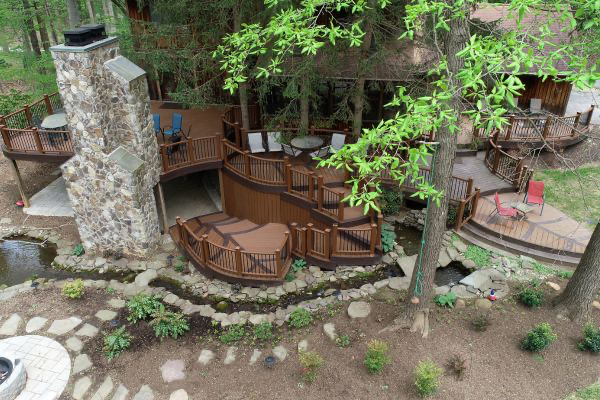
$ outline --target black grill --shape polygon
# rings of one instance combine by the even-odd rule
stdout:
[[[68,46],[79,47],[88,45],[97,41],[103,40],[107,37],[105,31],[105,26],[101,24],[86,24],[88,25],[83,25],[78,28],[76,28],[63,32],[65,39],[65,45]]]

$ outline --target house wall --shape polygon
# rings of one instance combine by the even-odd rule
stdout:
[[[572,86],[569,82],[557,82],[549,78],[544,81],[540,77],[527,75],[519,76],[525,87],[524,91],[518,99],[518,106],[523,109],[529,108],[531,99],[538,98],[542,100],[542,109],[550,112],[556,115],[562,116],[565,112]]]

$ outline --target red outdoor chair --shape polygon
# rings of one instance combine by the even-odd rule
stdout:
[[[494,210],[490,213],[490,217],[492,216],[495,211],[498,215],[505,217],[508,217],[517,218],[518,214],[518,210],[516,208],[512,207],[503,207],[500,201],[498,193],[496,191],[495,195],[495,199],[496,209]]]
[[[544,187],[544,182],[540,181],[529,180],[526,195],[525,193],[524,202],[526,204],[536,204],[542,206],[540,213],[541,216],[542,214],[545,202]]]

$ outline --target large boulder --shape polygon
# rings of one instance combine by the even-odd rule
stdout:
[[[407,278],[408,276],[409,280],[412,276],[416,261],[418,257],[418,254],[411,256],[404,256],[400,257],[397,261],[400,268],[401,268]]]
[[[446,267],[452,260],[445,251],[441,251],[438,259],[438,263],[439,263],[441,267]]]
[[[353,319],[360,318],[365,318],[370,314],[371,310],[370,304],[366,302],[362,301],[354,301],[350,303],[347,311],[349,316]]]

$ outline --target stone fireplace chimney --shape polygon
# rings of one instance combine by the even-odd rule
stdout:
[[[145,72],[120,54],[117,38],[109,37],[82,46],[72,45],[59,45],[51,48],[57,75],[57,80],[73,141],[75,156],[61,166],[82,242],[86,250],[98,252],[122,252],[129,255],[144,256],[155,249],[160,239],[159,223],[153,188],[158,183],[160,171],[159,155],[153,128]]]

